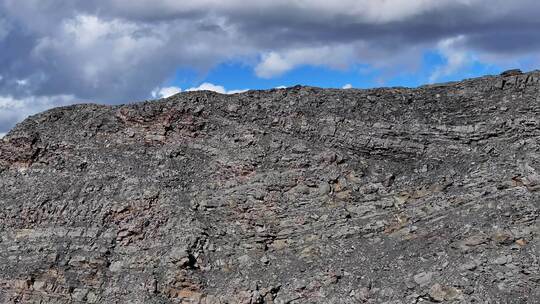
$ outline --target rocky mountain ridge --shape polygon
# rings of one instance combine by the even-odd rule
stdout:
[[[119,106],[87,104],[53,109],[26,119],[0,141],[0,303],[418,303],[441,302],[466,303],[537,303],[540,297],[539,226],[540,153],[540,72],[510,71],[504,74],[416,88],[353,89],[345,90],[298,87],[224,95],[211,92],[185,92],[166,99]]]

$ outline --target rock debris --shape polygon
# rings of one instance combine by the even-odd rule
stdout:
[[[539,232],[540,198],[540,72],[509,71],[500,75],[421,87],[345,90],[298,87],[224,95],[211,92],[185,92],[166,99],[116,106],[86,104],[53,109],[26,119],[0,140],[0,302],[5,303],[382,303],[538,303],[540,296]]]

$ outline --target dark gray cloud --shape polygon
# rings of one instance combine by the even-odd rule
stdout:
[[[448,58],[448,65],[434,68],[433,80],[464,65],[473,53],[476,58],[503,65],[515,64],[521,58],[533,58],[527,62],[536,62],[540,48],[540,2],[531,0],[504,1],[500,0],[342,0],[338,1],[316,0],[285,1],[203,0],[93,0],[0,0],[0,132],[4,132],[14,123],[26,115],[50,106],[80,101],[121,102],[146,98],[180,67],[194,68],[202,72],[228,59],[245,60],[260,77],[273,77],[303,64],[322,65],[339,68],[354,64],[368,64],[379,69],[388,70],[412,69],[426,49],[436,49]]]

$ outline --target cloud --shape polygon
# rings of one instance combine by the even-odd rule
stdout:
[[[200,91],[205,90],[217,92],[223,94],[227,93],[226,92],[225,88],[223,86],[215,85],[211,83],[204,83],[200,85],[200,86],[187,89],[186,91]]]
[[[335,46],[326,46],[318,47],[293,49],[286,51],[281,54],[276,52],[271,52],[263,56],[261,61],[255,68],[256,75],[262,78],[270,78],[278,76],[299,66],[304,65],[325,66],[336,69],[344,69],[354,61],[354,53],[358,46],[350,45],[339,45]]]
[[[202,73],[221,61],[231,56],[242,55],[250,49],[232,42],[235,40],[234,32],[225,33],[216,18],[206,17],[194,23],[192,19],[177,19],[164,22],[150,22],[116,16],[105,16],[88,9],[85,5],[63,11],[63,4],[58,4],[57,10],[49,9],[47,5],[50,1],[42,1],[37,7],[54,15],[60,14],[56,20],[46,18],[34,7],[25,6],[26,2],[16,6],[12,1],[0,0],[0,12],[3,4],[13,15],[12,22],[17,25],[16,30],[4,42],[0,42],[0,73],[8,80],[0,83],[0,94],[8,94],[20,96],[29,95],[47,95],[70,94],[80,98],[110,103],[119,103],[147,98],[149,92],[158,87],[180,67],[192,67]],[[17,88],[16,79],[29,79],[29,85],[27,89]],[[216,48],[214,43],[221,46]]]
[[[341,88],[344,89],[349,89],[353,88],[352,84],[346,84]]]
[[[0,16],[0,41],[5,39],[8,34],[9,34],[10,30],[6,21]]]
[[[171,86],[169,87],[157,88],[153,90],[151,94],[153,98],[167,98],[171,96],[181,92],[182,91],[181,88],[173,86]]]
[[[253,58],[261,58],[254,65],[255,74],[264,78],[279,76],[301,65],[315,65],[340,68],[356,64],[391,67],[399,65],[414,68],[407,63],[419,60],[424,49],[436,47],[441,41],[462,35],[464,47],[479,53],[479,58],[494,58],[486,55],[517,53],[535,54],[540,48],[538,37],[540,22],[535,14],[540,8],[540,3],[532,0],[505,1],[499,0],[388,0],[384,1],[350,0],[248,1],[187,0],[179,2],[168,0],[102,0],[90,1],[26,0],[0,0],[0,46],[3,51],[0,55],[0,73],[8,80],[0,86],[0,94],[50,95],[71,94],[81,98],[107,102],[123,102],[146,98],[147,94],[170,78],[178,68],[189,67],[203,73],[220,62],[235,60],[253,62]],[[31,87],[25,89],[13,88],[13,79],[32,79]]]
[[[79,101],[73,96],[69,95],[59,95],[55,96],[35,96],[18,99],[11,96],[0,96],[0,133],[6,133],[12,126],[21,121],[28,116],[48,109],[52,107],[72,104]]]
[[[49,106],[62,105],[54,96],[70,96],[74,99],[108,103],[117,103],[147,99],[156,88],[163,88],[179,68],[190,68],[202,76],[219,63],[235,61],[252,67],[256,76],[263,78],[277,77],[301,66],[319,66],[338,69],[360,66],[377,71],[384,76],[419,69],[425,50],[437,49],[448,62],[432,71],[431,80],[435,81],[468,66],[472,59],[507,67],[519,62],[521,69],[540,63],[540,20],[537,15],[540,10],[540,2],[535,0],[387,0],[383,1],[361,0],[277,0],[273,1],[209,0],[105,0],[83,1],[39,0],[0,0],[0,95],[18,100],[37,100],[51,97]],[[0,123],[16,120],[1,114],[3,118]]]
[[[213,91],[222,94],[233,94],[245,92],[248,90],[233,90],[227,91],[223,86],[217,85],[210,83],[206,82],[204,83],[203,83],[197,87],[190,88],[185,91],[191,92],[189,91],[203,91],[201,90]]]
[[[463,68],[468,64],[472,63],[473,59],[467,52],[467,51],[461,48],[460,46],[465,38],[464,36],[460,36],[456,37],[450,38],[440,41],[438,44],[438,50],[441,55],[445,58],[446,62],[444,65],[436,67],[430,77],[430,82],[434,82],[438,80],[442,77],[450,75]]]
[[[93,15],[79,15],[62,22],[54,34],[42,37],[36,44],[32,50],[32,58],[36,64],[48,69],[50,74],[65,82],[59,87],[55,83],[55,90],[69,90],[75,94],[90,98],[100,94],[94,94],[104,87],[103,98],[113,101],[117,100],[118,93],[123,94],[128,97],[133,90],[139,91],[131,82],[138,78],[143,81],[146,77],[143,73],[152,73],[151,69],[140,71],[137,67],[145,66],[146,62],[159,53],[161,48],[167,45],[165,39],[157,28],[119,19],[105,20]],[[62,64],[62,70],[50,65],[51,60]],[[141,83],[142,88],[148,84]]]
[[[294,67],[294,62],[290,62],[284,58],[279,54],[275,52],[271,52],[264,55],[262,61],[255,67],[255,71],[258,76],[264,78],[270,78],[277,75],[280,75],[290,70]]]
[[[0,133],[0,139],[4,137],[6,134],[7,133]]]

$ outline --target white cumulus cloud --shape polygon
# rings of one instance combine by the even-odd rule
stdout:
[[[346,84],[341,88],[344,89],[351,89],[353,87],[352,84]]]
[[[247,89],[241,90],[229,90],[231,91],[226,90],[223,86],[217,85],[210,83],[206,82],[204,83],[203,83],[197,87],[193,87],[186,90],[187,91],[203,91],[201,90],[213,91],[222,94],[233,94],[245,92],[247,91]]]
[[[271,52],[264,55],[260,63],[255,67],[255,71],[257,75],[262,78],[270,78],[274,76],[280,75],[292,69],[296,63],[289,59],[289,60],[285,58],[281,55],[275,52]]]
[[[262,78],[270,78],[281,75],[299,66],[305,65],[324,66],[336,69],[345,69],[349,64],[353,62],[354,55],[356,48],[354,45],[339,45],[335,46],[328,46],[308,48],[299,48],[286,51],[281,54],[276,52],[271,52],[263,56],[261,61],[255,68],[256,75]]]
[[[464,36],[458,36],[443,40],[438,43],[437,48],[440,54],[445,58],[446,64],[436,67],[430,77],[430,82],[434,82],[438,81],[442,77],[450,75],[464,68],[464,67],[472,62],[472,57],[468,55],[467,51],[460,47],[462,43],[465,38]]]
[[[151,94],[153,98],[167,98],[171,96],[179,93],[182,91],[181,88],[174,86],[169,86],[171,87],[166,87],[158,88],[154,89]]]

